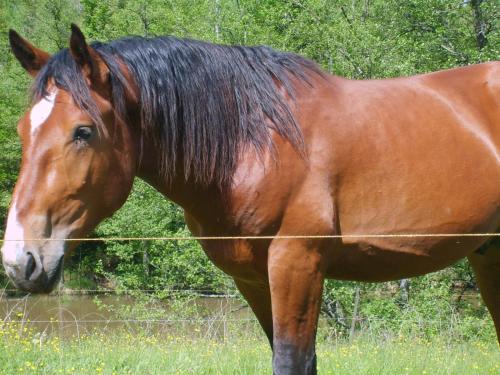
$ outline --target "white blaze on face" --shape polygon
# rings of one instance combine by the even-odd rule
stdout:
[[[57,90],[53,90],[49,92],[49,96],[42,98],[39,102],[35,104],[31,110],[30,114],[31,130],[31,134],[34,135],[37,130],[47,119],[50,115],[54,106],[55,100],[57,94]]]
[[[19,221],[18,214],[15,201],[11,207],[9,212],[5,234],[5,241],[2,248],[3,260],[4,264],[17,265],[17,256],[22,253],[24,246],[24,230],[22,226]]]
[[[19,220],[18,213],[15,200],[14,200],[9,211],[6,230],[4,238],[5,240],[2,247],[2,252],[3,262],[8,265],[16,265],[18,255],[22,254],[24,247],[24,230]],[[52,112],[57,94],[57,89],[49,90],[49,95],[43,98],[37,103],[33,107],[30,112],[29,119],[30,117],[31,135],[34,135],[40,127],[48,118]],[[49,176],[49,183],[53,182],[53,177]]]

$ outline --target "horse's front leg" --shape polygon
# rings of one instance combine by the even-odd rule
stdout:
[[[250,306],[257,318],[267,337],[272,349],[273,343],[272,344],[273,337],[273,326],[269,285],[263,282],[251,282],[235,278],[234,277],[235,284]]]
[[[321,301],[325,266],[319,244],[314,241],[275,239],[269,250],[268,268],[271,294],[273,322],[273,371],[275,375],[295,374],[306,375],[316,374],[315,338]]]

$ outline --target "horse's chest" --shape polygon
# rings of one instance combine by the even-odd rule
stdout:
[[[265,279],[267,274],[267,250],[258,246],[255,246],[248,241],[244,240],[210,240],[206,241],[202,241],[202,245],[203,249],[212,262],[219,268],[229,275],[242,279],[247,279],[252,280],[257,279]]]

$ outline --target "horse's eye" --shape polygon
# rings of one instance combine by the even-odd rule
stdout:
[[[91,126],[80,126],[75,129],[73,136],[73,141],[78,142],[85,141],[83,142],[88,142],[92,137],[94,133],[94,128]]]

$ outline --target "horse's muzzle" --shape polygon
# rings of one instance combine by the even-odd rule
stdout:
[[[63,256],[60,256],[56,259],[47,262],[45,267],[42,257],[36,251],[26,251],[18,255],[13,263],[11,259],[6,262],[5,258],[3,262],[6,273],[15,285],[15,286],[24,291],[34,293],[49,293],[57,283],[61,276],[63,261]]]

